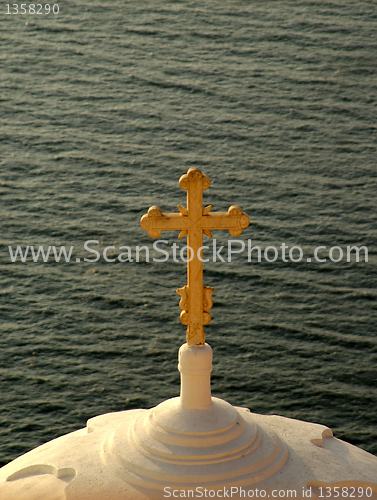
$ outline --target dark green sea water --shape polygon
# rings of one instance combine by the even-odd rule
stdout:
[[[178,393],[177,350],[184,339],[174,289],[185,284],[184,265],[131,263],[9,264],[7,244],[72,244],[78,247],[87,239],[97,239],[105,244],[132,245],[150,242],[137,225],[140,216],[152,203],[171,210],[183,199],[176,180],[191,165],[202,167],[214,182],[206,198],[220,211],[237,202],[253,217],[252,227],[244,235],[259,244],[318,245],[369,245],[369,263],[249,263],[241,257],[230,264],[208,264],[205,282],[215,288],[214,322],[206,336],[215,351],[213,390],[216,395],[256,411],[323,423],[333,428],[336,435],[377,454],[377,428],[376,193],[377,5],[374,0],[192,1],[63,0],[57,17],[5,15],[5,1],[0,9],[0,464],[45,441],[85,425],[86,419],[101,413],[154,405]]]

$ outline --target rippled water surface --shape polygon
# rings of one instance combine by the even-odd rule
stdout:
[[[154,405],[178,393],[177,350],[184,339],[174,289],[185,283],[184,266],[176,263],[47,263],[9,264],[7,244],[73,244],[80,256],[85,239],[99,239],[101,244],[130,245],[150,243],[137,224],[140,216],[153,203],[170,210],[184,200],[176,179],[191,165],[202,167],[214,182],[206,197],[220,211],[237,202],[253,217],[252,227],[244,233],[257,244],[299,244],[310,250],[316,245],[369,245],[369,263],[249,263],[242,256],[231,263],[207,265],[206,283],[215,287],[214,323],[206,332],[215,354],[213,393],[256,412],[273,413],[330,425],[338,436],[377,454],[376,405],[376,323],[376,125],[377,9],[375,1],[178,1],[63,0],[59,16],[0,16],[0,388],[0,463],[4,463],[40,443],[84,425],[87,419],[99,413]],[[219,234],[219,243],[227,241],[226,234]]]

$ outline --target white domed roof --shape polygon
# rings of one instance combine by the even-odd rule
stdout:
[[[314,497],[346,487],[349,496],[354,491],[361,493],[355,498],[369,498],[377,493],[377,458],[367,452],[333,437],[331,430],[321,425],[275,416],[258,415],[243,408],[236,408],[221,399],[210,397],[210,375],[212,363],[212,351],[210,346],[189,346],[185,344],[180,348],[181,396],[166,401],[149,410],[134,410],[106,414],[89,420],[86,428],[63,436],[37,448],[0,469],[0,498],[6,500],[106,500],[136,500],[170,498],[200,498],[200,493],[219,497],[232,493],[231,498],[245,498],[252,493],[255,497],[278,494],[286,496],[290,490],[295,492],[296,498]]]

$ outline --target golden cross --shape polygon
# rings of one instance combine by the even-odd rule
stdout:
[[[180,297],[180,320],[187,328],[186,340],[189,345],[203,345],[205,341],[204,327],[212,320],[209,311],[212,306],[212,288],[203,285],[203,261],[202,257],[203,235],[212,237],[212,230],[227,230],[231,236],[239,236],[249,224],[249,217],[237,206],[230,206],[227,212],[212,212],[212,204],[203,208],[203,193],[210,185],[210,179],[198,169],[191,168],[179,180],[179,186],[187,192],[187,207],[178,206],[179,213],[165,213],[155,206],[150,207],[147,214],[143,215],[141,219],[141,226],[153,238],[159,238],[162,231],[171,231],[176,230],[180,231],[179,238],[187,237],[188,254],[187,265],[188,284],[176,290]]]

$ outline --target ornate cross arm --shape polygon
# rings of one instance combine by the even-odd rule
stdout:
[[[210,213],[210,212],[202,217],[201,224],[204,232],[208,237],[213,235],[208,235],[207,231],[216,230],[227,230],[231,236],[240,236],[245,228],[247,228],[249,224],[249,218],[242,210],[239,206],[233,205],[225,212]]]
[[[239,236],[249,224],[249,217],[237,206],[231,206],[227,212],[212,212],[212,205],[203,207],[203,191],[210,186],[210,179],[198,169],[192,167],[179,180],[179,186],[187,192],[187,207],[178,206],[179,213],[165,213],[155,206],[151,207],[141,219],[141,227],[153,238],[159,238],[162,231],[179,231],[179,238],[187,237],[187,243],[193,257],[187,264],[188,284],[176,291],[180,297],[181,321],[187,328],[187,344],[192,345],[203,345],[205,341],[204,325],[208,324],[211,320],[209,312],[212,307],[212,288],[203,285],[203,263],[200,257],[200,252],[203,245],[203,234],[211,238],[213,230],[227,230],[231,236]]]
[[[148,211],[147,214],[143,215],[140,222],[142,228],[153,238],[159,238],[162,231],[187,230],[189,225],[189,221],[187,216],[180,213],[163,213],[158,206],[151,206]]]
[[[185,235],[189,229],[194,229],[195,224],[192,225],[185,208],[181,206],[177,206],[181,213],[164,213],[158,206],[151,206],[148,211],[141,219],[141,227],[153,238],[159,238],[162,231],[172,231],[176,230],[186,232],[181,237]],[[219,230],[223,229],[228,231],[230,235],[235,236],[241,235],[244,229],[248,227],[249,223],[249,217],[244,213],[240,207],[234,205],[228,208],[228,212],[223,212],[211,213],[212,205],[203,208],[203,214],[200,223],[204,233],[209,237],[213,236],[209,232],[216,229]]]

